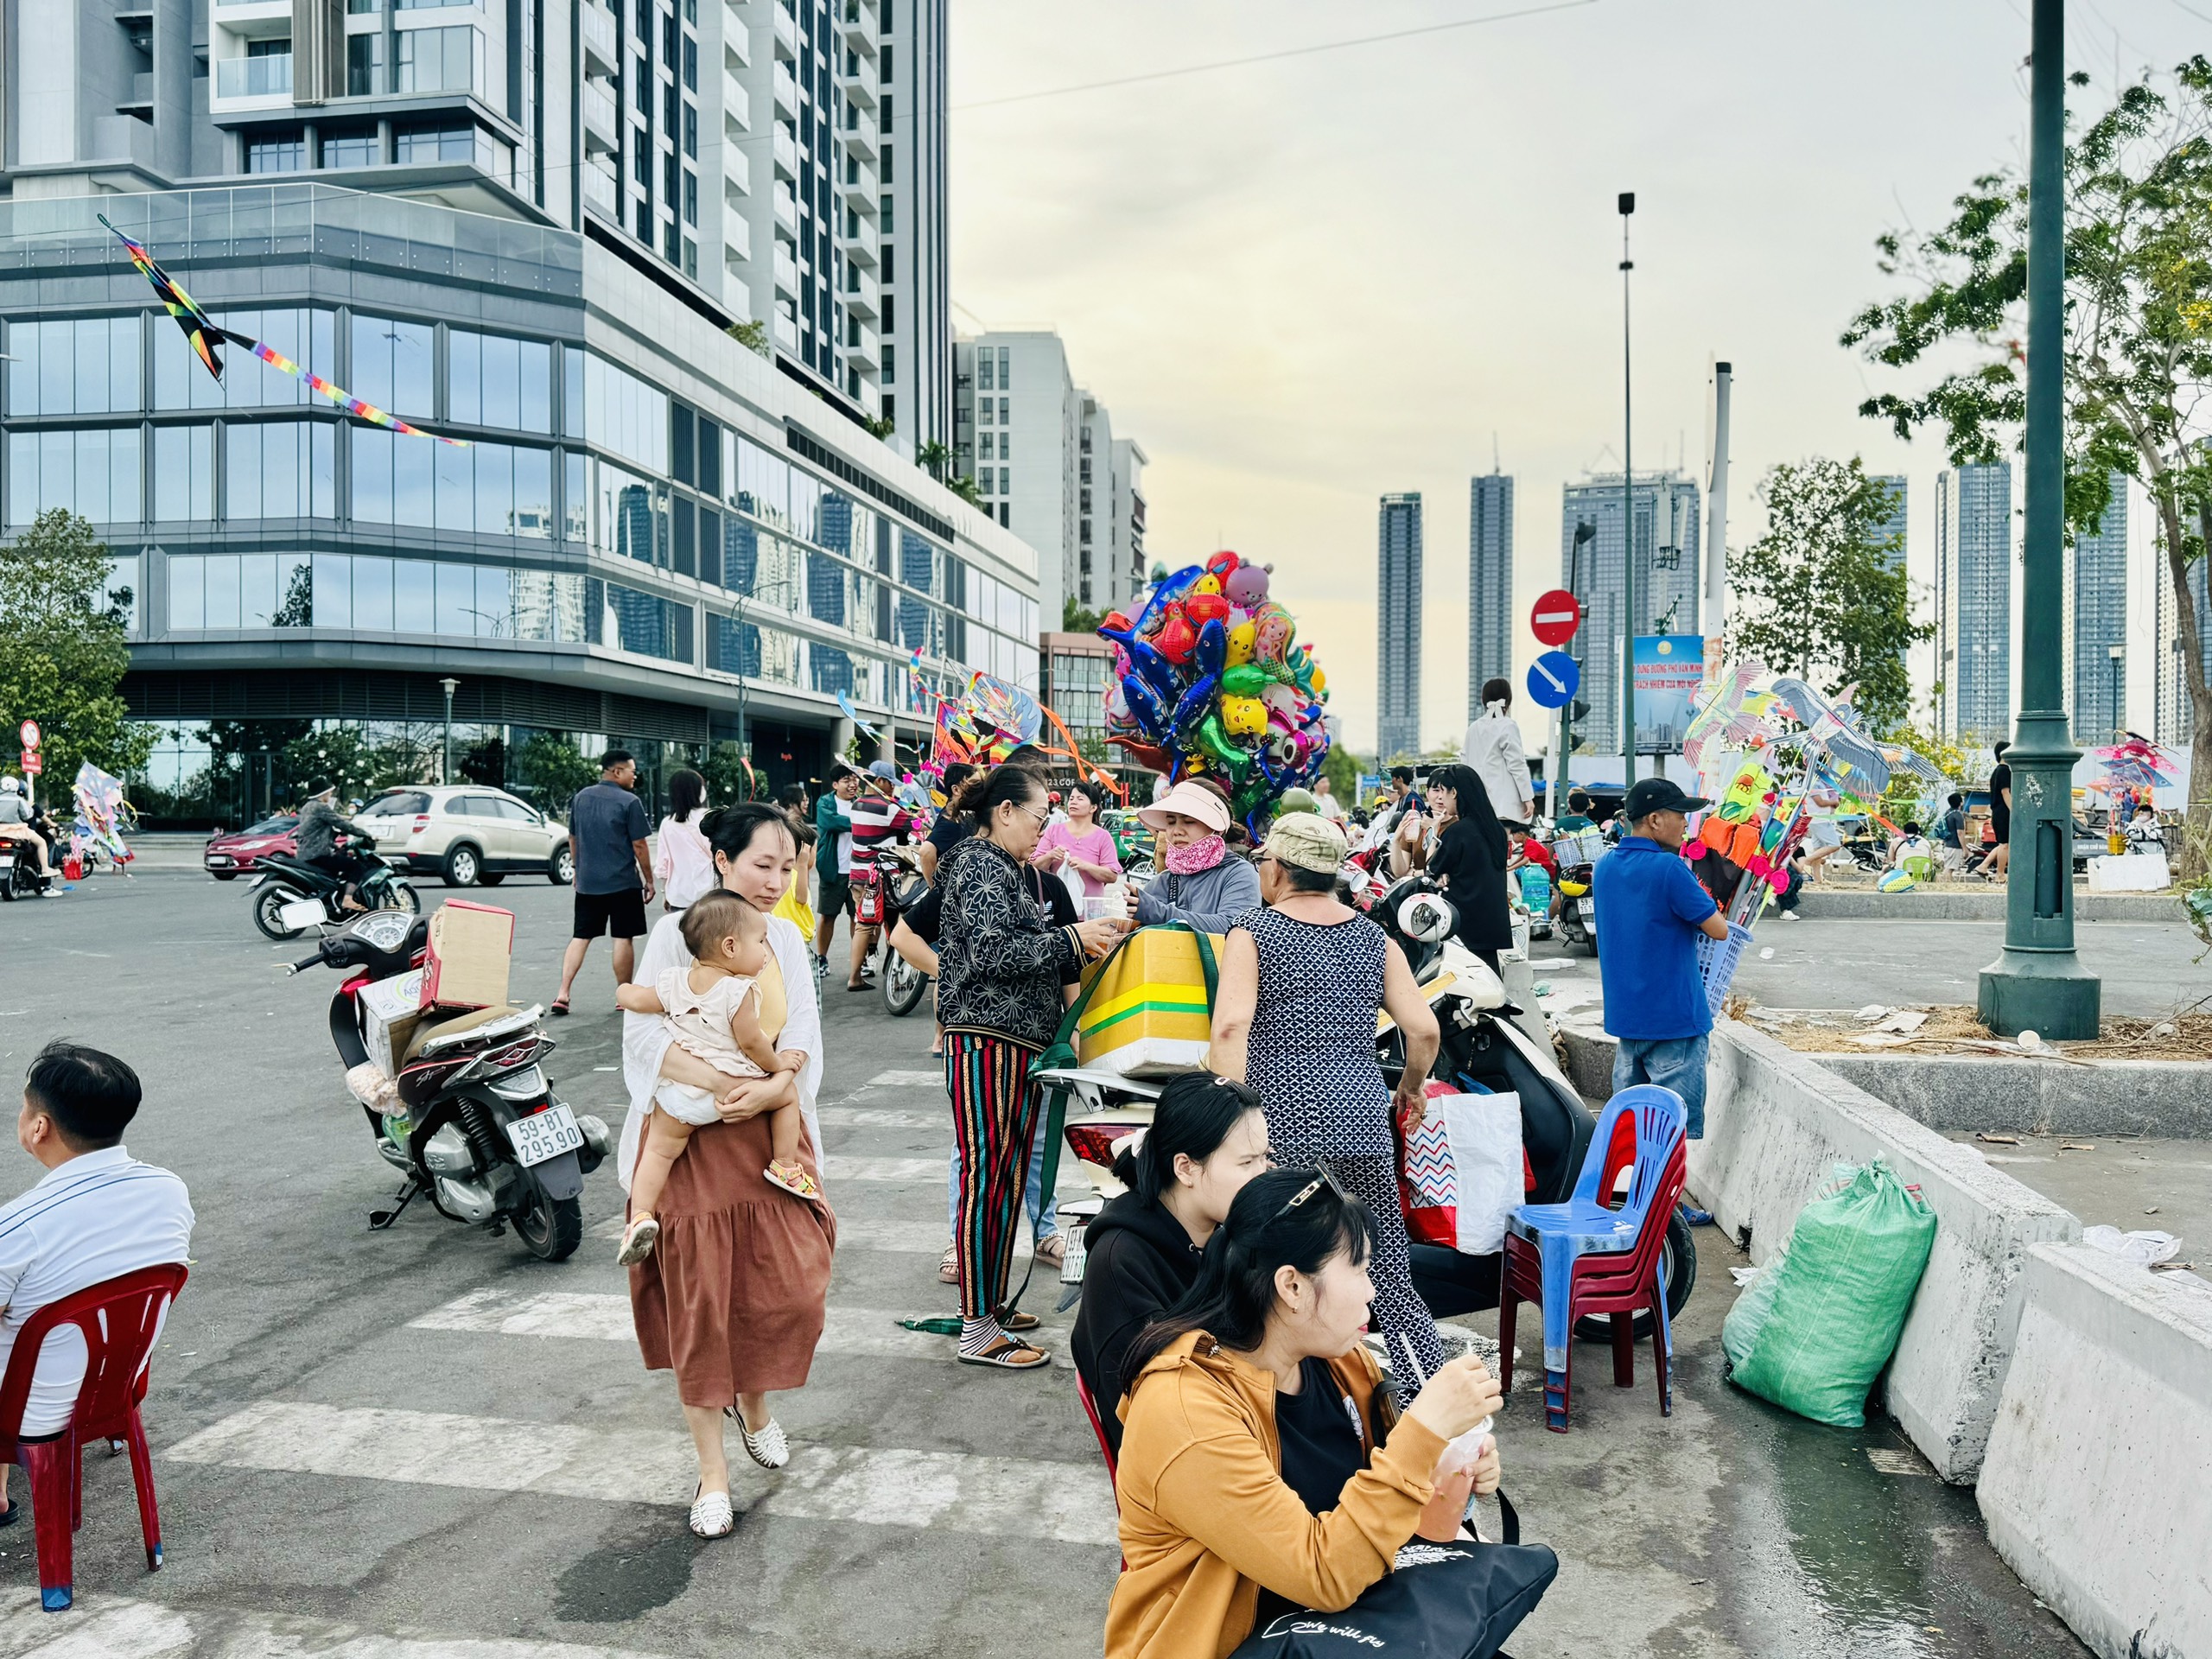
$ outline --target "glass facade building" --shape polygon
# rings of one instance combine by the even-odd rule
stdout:
[[[1513,478],[1496,473],[1471,479],[1470,488],[1468,677],[1467,702],[1470,722],[1481,715],[1481,686],[1491,677],[1512,678],[1514,623],[1513,529]]]
[[[1378,623],[1377,660],[1379,699],[1377,757],[1379,764],[1421,753],[1420,682],[1421,655],[1422,499],[1419,492],[1382,496],[1378,513]]]
[[[454,722],[510,753],[539,732],[695,760],[717,741],[750,739],[767,773],[817,776],[854,708],[870,721],[921,720],[912,672],[946,683],[976,667],[1037,690],[1037,557],[1029,549],[594,242],[572,233],[302,182],[0,205],[1,491],[10,537],[44,510],[64,506],[94,522],[133,598],[128,702],[163,738],[156,791],[183,792],[209,729],[228,724],[331,727],[442,719],[440,678],[455,678]],[[461,443],[369,425],[234,345],[219,383],[200,365],[94,211],[141,238],[223,326],[257,337],[359,396]]]
[[[2077,535],[2067,562],[2068,702],[2073,740],[2081,747],[2118,742],[2126,723],[2128,479],[2116,473],[2110,475],[2111,497],[2094,531]]]
[[[2009,734],[2011,725],[2012,575],[2013,561],[2012,469],[2008,462],[1988,466],[1968,466],[1940,474],[1937,480],[1937,659],[1940,734],[1964,746],[1987,746]]]
[[[1584,747],[1598,753],[1618,753],[1623,633],[1699,633],[1701,593],[1701,495],[1697,484],[1676,473],[1651,474],[1634,483],[1636,615],[1624,626],[1624,493],[1622,474],[1595,474],[1563,488],[1560,582],[1582,601],[1586,620],[1568,648],[1581,662],[1579,696],[1592,710],[1580,728]],[[1576,528],[1586,521],[1594,525],[1595,537],[1575,546]]]

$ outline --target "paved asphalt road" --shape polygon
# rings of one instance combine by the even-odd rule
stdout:
[[[560,1267],[415,1206],[386,1234],[364,1225],[395,1186],[344,1090],[322,1025],[334,976],[280,976],[288,957],[251,928],[244,890],[182,874],[97,881],[67,899],[0,910],[0,1067],[14,1075],[46,1039],[64,1033],[117,1050],[139,1067],[150,1098],[130,1147],[187,1177],[199,1212],[194,1277],[163,1338],[148,1407],[168,1554],[157,1578],[143,1572],[124,1462],[92,1455],[73,1615],[37,1614],[29,1527],[0,1534],[0,1656],[321,1654],[359,1659],[598,1659],[613,1654],[808,1659],[812,1656],[1094,1656],[1116,1564],[1109,1494],[1067,1370],[1014,1376],[955,1366],[949,1340],[899,1332],[893,1314],[950,1313],[953,1293],[936,1281],[949,1119],[927,1056],[928,1026],[831,987],[824,1121],[842,1235],[826,1337],[809,1388],[777,1402],[798,1451],[784,1475],[738,1474],[739,1531],[711,1545],[685,1533],[689,1452],[668,1379],[639,1366],[609,1230],[620,1200],[610,1171],[587,1182],[587,1246]],[[1531,1529],[1560,1551],[1562,1577],[1514,1650],[1555,1656],[2070,1655],[2082,1651],[1995,1560],[1967,1495],[1936,1483],[1891,1429],[1817,1429],[1725,1386],[1717,1338],[1736,1256],[1708,1231],[1697,1294],[1679,1326],[1675,1416],[1658,1416],[1645,1350],[1633,1393],[1613,1390],[1602,1350],[1582,1345],[1573,1434],[1545,1435],[1525,1390],[1503,1419],[1510,1481]],[[548,1070],[569,1101],[618,1120],[617,1030],[602,944]],[[549,999],[568,914],[566,893],[512,880],[495,897],[518,910],[517,998]],[[1048,1316],[1046,1346],[1065,1352],[1065,1320]],[[28,1181],[19,1159],[0,1192]]]

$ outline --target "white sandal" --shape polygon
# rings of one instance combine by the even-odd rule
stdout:
[[[739,1423],[746,1450],[755,1463],[764,1469],[773,1470],[785,1466],[791,1459],[788,1440],[779,1423],[772,1418],[758,1433],[750,1429],[739,1408],[734,1403],[726,1408],[727,1414]]]
[[[728,1492],[706,1493],[702,1490],[696,1496],[689,1515],[689,1527],[692,1533],[703,1539],[715,1539],[727,1536],[734,1530],[734,1512]]]

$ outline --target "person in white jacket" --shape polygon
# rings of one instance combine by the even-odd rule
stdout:
[[[1484,712],[1468,727],[1459,760],[1477,771],[1497,817],[1526,824],[1534,822],[1535,794],[1517,723],[1510,717],[1511,686],[1503,677],[1491,677],[1481,689]]]

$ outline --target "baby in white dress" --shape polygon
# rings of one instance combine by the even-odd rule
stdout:
[[[627,1012],[659,1014],[677,1046],[732,1078],[759,1077],[798,1066],[775,1050],[772,1034],[761,1030],[757,980],[769,959],[764,914],[734,894],[718,888],[701,896],[684,912],[680,931],[695,960],[688,967],[670,969],[652,985],[619,986],[617,1003]],[[683,1154],[693,1128],[719,1121],[716,1097],[706,1090],[664,1077],[657,1084],[631,1190],[632,1217],[618,1254],[618,1263],[631,1264],[652,1254],[660,1230],[654,1214],[676,1159]],[[772,1156],[764,1179],[798,1197],[819,1201],[820,1191],[798,1157],[804,1122],[796,1100],[769,1113]]]

